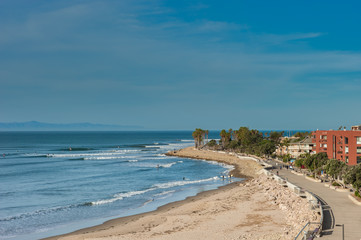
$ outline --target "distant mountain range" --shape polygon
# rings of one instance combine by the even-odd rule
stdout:
[[[143,129],[143,127],[134,125],[135,126],[129,125],[112,125],[100,124],[86,123],[88,122],[82,123],[69,123],[65,124],[51,123],[47,123],[35,121],[29,121],[27,122],[18,122],[0,123],[0,130],[11,130],[18,131],[23,130],[27,131],[28,130],[132,130]]]

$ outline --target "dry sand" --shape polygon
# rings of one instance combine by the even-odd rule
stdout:
[[[250,176],[250,179],[241,183],[233,183],[218,189],[201,193],[194,197],[190,197],[185,200],[165,205],[155,211],[138,215],[116,219],[95,227],[85,229],[66,235],[55,237],[51,239],[144,239],[218,239],[293,239],[298,232],[307,221],[316,221],[319,217],[316,212],[311,210],[307,200],[299,197],[288,189],[278,184],[270,178],[258,173],[261,166],[254,161],[247,159],[241,159],[225,154],[196,150],[191,147],[171,154],[186,157],[215,160],[235,165],[236,169],[233,174],[237,176]]]

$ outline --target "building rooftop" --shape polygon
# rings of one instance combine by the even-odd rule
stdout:
[[[351,130],[356,131],[361,131],[361,125],[354,125],[356,126],[352,126],[351,129]]]

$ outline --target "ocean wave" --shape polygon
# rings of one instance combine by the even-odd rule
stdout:
[[[145,156],[139,157],[143,160],[153,160],[168,159],[169,157],[165,155],[163,156],[154,156],[156,157],[152,156]]]
[[[23,213],[21,214],[0,219],[0,222],[6,222],[20,219],[33,217],[36,216],[46,215],[57,212],[71,209],[79,207],[91,206],[92,205],[90,202],[88,202],[84,203],[71,205],[54,207],[45,209],[40,209],[33,212]]]
[[[31,153],[27,153],[25,154],[24,154],[20,157],[29,158],[42,158],[44,157],[45,158],[49,156],[45,154]]]
[[[150,188],[150,189],[139,191],[135,191],[124,193],[115,194],[113,197],[113,198],[101,200],[96,201],[92,202],[91,201],[92,205],[99,205],[108,204],[116,201],[121,200],[125,198],[128,198],[137,195],[143,194],[151,191],[156,190],[156,188]]]
[[[102,156],[104,157],[86,157],[82,159],[87,160],[104,160],[119,159],[128,158],[130,157],[124,156],[118,156],[106,157]]]
[[[175,192],[175,190],[171,190],[169,191],[165,191],[154,195],[154,197],[156,197],[170,194]]]
[[[117,201],[137,195],[141,195],[142,194],[160,189],[165,189],[192,184],[195,184],[205,182],[214,181],[219,179],[219,177],[214,177],[212,178],[205,179],[190,181],[178,181],[165,183],[155,184],[150,188],[145,190],[137,191],[131,191],[131,192],[115,194],[112,198],[95,201],[91,202],[91,205],[100,205],[112,203],[116,201]],[[169,194],[175,192],[175,190],[168,190],[170,191],[165,191],[161,193],[156,194],[153,196],[160,196]]]
[[[55,151],[88,151],[95,150],[94,148],[80,147],[71,147],[67,148],[63,148],[54,150]]]
[[[167,163],[163,164],[151,163],[140,163],[134,165],[138,167],[155,168],[169,168],[178,163],[182,163],[182,161],[178,161],[176,162]]]
[[[165,183],[158,184],[154,184],[153,187],[164,189],[165,188],[170,188],[180,186],[191,184],[201,183],[203,182],[214,181],[219,179],[219,177],[213,177],[211,178],[199,180],[189,181],[177,181]]]
[[[65,154],[52,154],[44,155],[48,157],[65,158],[70,158],[85,157],[106,156],[112,156],[123,155],[127,153],[134,153],[139,151],[137,150],[114,150],[116,151],[106,152],[88,153]]]

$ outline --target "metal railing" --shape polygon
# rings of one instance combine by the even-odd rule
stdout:
[[[320,223],[318,222],[309,222],[305,224],[305,225],[294,239],[295,240],[304,240],[313,239],[318,235],[320,230],[319,231]],[[311,227],[311,226],[315,226],[316,227]]]
[[[306,191],[307,193],[311,195],[313,199],[312,199],[308,201],[312,202],[314,206],[317,204],[320,210],[321,218],[319,222],[308,222],[300,231],[294,239],[295,240],[306,240],[313,239],[317,236],[320,236],[322,231],[322,226],[324,217],[323,213],[323,209],[322,205],[319,201],[315,195],[310,192]],[[312,229],[311,226],[314,226]]]

